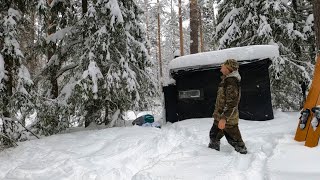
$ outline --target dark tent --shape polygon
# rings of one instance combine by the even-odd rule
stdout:
[[[192,67],[171,69],[171,77],[176,81],[176,85],[171,85],[163,87],[165,98],[166,120],[170,122],[174,122],[186,119],[195,118],[203,118],[212,117],[215,103],[218,85],[221,80],[220,64],[209,64],[207,65],[194,66]],[[273,111],[271,101],[270,82],[268,69],[271,62],[270,58],[264,58],[262,59],[251,59],[238,61],[240,63],[239,72],[242,78],[241,83],[241,100],[239,106],[239,114],[241,119],[250,120],[268,120],[273,119]]]

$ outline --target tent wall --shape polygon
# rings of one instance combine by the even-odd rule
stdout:
[[[171,110],[170,105],[166,104],[166,112],[171,111],[176,111],[176,120],[173,120],[174,116],[169,117],[170,122],[183,120],[193,118],[201,118],[212,117],[216,98],[217,89],[221,79],[220,67],[212,67],[209,68],[185,71],[179,71],[172,74],[174,79],[176,80],[176,95],[169,95],[176,100],[176,110]],[[241,86],[241,100],[239,105],[240,117],[241,119],[252,120],[268,120],[273,119],[273,113],[271,101],[270,84],[269,73],[268,68],[271,62],[268,58],[264,60],[256,61],[249,63],[241,63],[239,71],[242,77]],[[193,90],[199,91],[199,96],[192,96],[192,93],[188,98],[179,95],[185,92],[190,92]],[[168,98],[169,94],[165,92],[165,97]]]
[[[165,96],[164,97],[165,103],[165,107],[166,121],[169,122],[173,122],[171,123],[178,121],[177,112],[177,90],[175,85],[171,85],[163,87],[163,91]]]
[[[269,120],[274,118],[271,100],[270,82],[269,73],[269,66],[272,62],[269,60],[265,60],[259,61],[253,63],[247,64],[240,66],[240,75],[242,76],[241,87],[242,94],[241,99],[239,106],[239,113],[241,119],[252,120]]]

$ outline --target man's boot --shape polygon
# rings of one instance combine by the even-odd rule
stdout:
[[[235,149],[236,151],[242,154],[247,154],[247,148],[244,146],[236,146]]]
[[[216,142],[210,141],[209,145],[208,146],[209,148],[214,149],[218,151],[220,151],[220,141],[214,141]]]

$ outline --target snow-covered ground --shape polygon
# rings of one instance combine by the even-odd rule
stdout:
[[[84,180],[113,179],[117,180],[124,179],[134,179],[138,180],[153,179],[227,179],[260,180],[277,179],[282,180],[291,179],[306,179],[311,180],[320,178],[320,147],[312,148],[305,147],[304,144],[293,140],[297,124],[298,113],[284,113],[276,111],[274,120],[261,122],[240,120],[240,129],[250,154],[242,155],[234,151],[223,137],[220,152],[207,148],[209,140],[208,135],[213,119],[193,119],[166,125],[160,129],[148,127],[126,127],[97,130],[90,130],[56,135],[37,140],[20,143],[18,147],[0,153],[0,179],[17,179],[48,180],[59,179]]]

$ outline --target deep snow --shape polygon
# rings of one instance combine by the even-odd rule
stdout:
[[[279,50],[277,45],[250,45],[252,46],[247,46],[231,48],[220,50],[200,53],[187,55],[175,58],[169,64],[169,68],[172,70],[176,70],[200,66],[211,65],[219,65],[228,59],[234,59],[238,61],[248,61],[253,60],[270,58],[271,59],[279,57]]]
[[[6,150],[0,153],[0,179],[39,179],[43,180],[64,179],[84,180],[103,179],[133,179],[137,180],[154,179],[236,179],[251,180],[278,179],[300,179],[319,179],[320,175],[320,147],[308,148],[301,142],[297,142],[293,140],[298,120],[299,112],[285,113],[275,111],[275,119],[270,121],[240,121],[240,128],[244,140],[249,150],[249,154],[242,155],[234,151],[223,137],[220,152],[207,148],[208,140],[208,133],[212,124],[212,119],[193,119],[165,125],[161,129],[135,126],[83,131],[56,135],[38,140],[19,143],[18,147]]]

